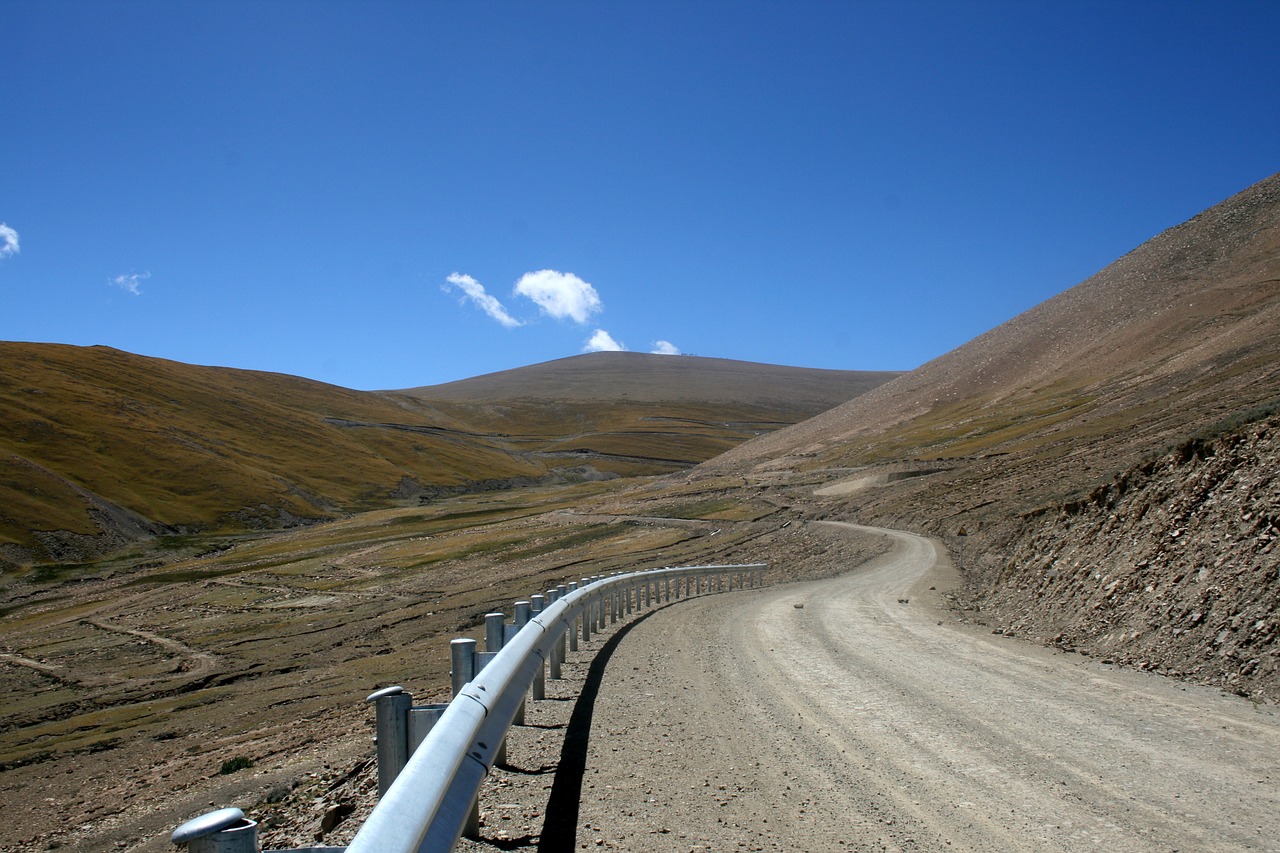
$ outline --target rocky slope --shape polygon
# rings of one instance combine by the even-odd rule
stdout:
[[[1030,516],[1014,539],[984,553],[971,573],[977,606],[1006,634],[1014,633],[1136,667],[1214,684],[1263,701],[1280,701],[1280,427],[1280,418],[1273,417],[1237,433],[1208,441],[1192,441],[1124,474],[1081,500]]]

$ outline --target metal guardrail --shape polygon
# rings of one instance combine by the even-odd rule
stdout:
[[[508,729],[522,719],[526,697],[543,698],[544,677],[558,678],[567,651],[576,651],[579,634],[584,641],[607,623],[662,601],[677,598],[734,588],[761,585],[766,564],[676,567],[593,578],[560,586],[515,605],[514,624],[506,625],[504,613],[486,615],[486,652],[476,652],[476,640],[454,639],[451,648],[454,699],[446,706],[412,707],[412,696],[396,685],[367,697],[376,706],[380,800],[347,848],[303,848],[307,850],[358,853],[442,853],[452,850],[461,834],[478,835],[477,797],[482,782],[502,754]],[[256,826],[238,809],[221,809],[185,823],[171,834],[173,843],[187,846],[188,853],[258,853]]]

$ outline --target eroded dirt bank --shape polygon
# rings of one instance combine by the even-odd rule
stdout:
[[[1280,419],[1272,418],[1232,436],[1188,443],[1124,474],[1080,500],[1024,519],[1014,535],[991,537],[974,566],[971,584],[975,601],[994,628],[1123,664],[1216,685],[1270,704],[1280,700],[1280,431]]]

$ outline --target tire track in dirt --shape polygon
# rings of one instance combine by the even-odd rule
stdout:
[[[223,668],[222,660],[219,656],[195,649],[177,640],[142,629],[128,628],[111,624],[97,619],[82,619],[83,623],[107,632],[132,636],[159,646],[190,662],[190,667],[181,674],[181,678],[198,678],[218,672]],[[139,682],[153,679],[138,679]]]

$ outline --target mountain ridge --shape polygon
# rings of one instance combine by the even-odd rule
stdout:
[[[617,352],[598,352],[567,357],[436,385],[404,389],[388,393],[438,400],[477,401],[496,399],[533,399],[563,401],[598,400],[603,382],[617,394],[645,402],[686,401],[745,403],[805,400],[823,403],[842,396],[847,400],[901,374],[903,371],[865,371],[796,367],[700,356]]]

